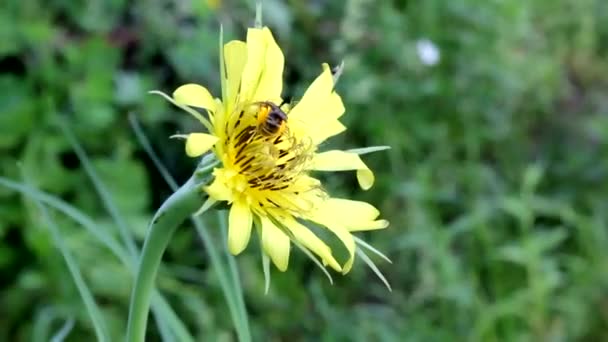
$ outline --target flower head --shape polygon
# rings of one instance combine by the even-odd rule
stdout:
[[[311,176],[311,171],[333,171],[356,170],[359,183],[363,189],[369,189],[375,180],[373,174],[356,153],[337,150],[318,152],[319,145],[327,139],[346,130],[339,120],[345,110],[341,98],[334,90],[334,78],[328,65],[324,64],[322,72],[309,87],[300,101],[293,105],[284,103],[281,97],[284,56],[268,28],[249,28],[246,42],[234,40],[221,47],[222,99],[214,98],[205,87],[194,84],[183,85],[174,91],[172,102],[194,115],[207,129],[207,133],[192,133],[186,136],[186,153],[194,158],[212,150],[222,165],[214,170],[214,180],[205,190],[210,196],[210,202],[225,201],[230,204],[228,241],[230,253],[238,254],[245,249],[250,239],[252,226],[257,225],[263,249],[280,271],[287,270],[291,242],[317,255],[323,263],[340,272],[348,273],[354,260],[356,243],[353,232],[385,228],[389,222],[378,219],[379,211],[368,203],[330,197],[317,179]],[[303,224],[307,221],[313,222],[328,229],[342,241],[349,253],[348,259],[342,264],[337,261],[328,245]],[[204,108],[208,113],[208,119],[192,108]]]

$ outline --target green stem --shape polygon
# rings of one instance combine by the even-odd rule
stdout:
[[[209,167],[198,171],[180,188],[169,197],[161,206],[154,216],[145,240],[138,267],[131,298],[127,331],[127,342],[144,342],[148,315],[157,272],[164,252],[176,228],[202,205],[205,195],[202,191],[202,186],[207,184]]]

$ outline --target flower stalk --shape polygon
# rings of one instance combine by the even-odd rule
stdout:
[[[127,333],[127,342],[144,342],[150,305],[156,277],[162,257],[174,232],[181,223],[200,208],[202,204],[208,196],[203,190],[203,187],[209,184],[212,178],[211,173],[217,162],[213,156],[208,156],[202,160],[197,169],[189,180],[176,191],[163,203],[154,216],[149,227],[141,254],[131,297]]]

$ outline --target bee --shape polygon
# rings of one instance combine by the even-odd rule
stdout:
[[[278,106],[271,102],[266,101],[260,103],[260,107],[257,118],[257,127],[259,132],[263,135],[268,137],[272,137],[281,134],[285,130],[286,126],[287,118],[287,114]]]

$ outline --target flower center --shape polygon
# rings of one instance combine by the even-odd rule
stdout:
[[[226,126],[227,135],[226,146],[231,163],[240,174],[244,175],[250,188],[262,191],[279,191],[289,188],[296,178],[303,173],[312,156],[312,143],[306,139],[296,139],[294,135],[290,133],[288,125],[288,115],[278,106],[271,102],[261,102],[244,106],[237,111],[238,115],[232,115]]]

